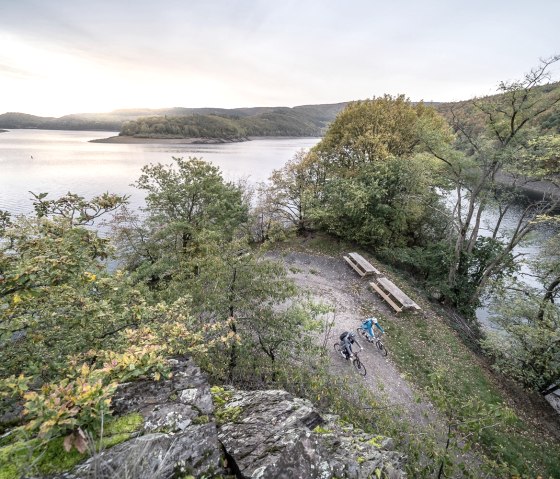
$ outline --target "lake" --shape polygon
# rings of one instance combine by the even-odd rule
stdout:
[[[194,145],[190,144],[181,145],[160,143],[140,144],[89,143],[90,140],[115,136],[117,132],[105,132],[16,129],[0,134],[0,208],[15,214],[32,212],[29,190],[35,193],[49,192],[48,198],[56,198],[70,191],[88,198],[107,191],[114,193],[131,195],[131,205],[136,206],[142,204],[144,193],[130,186],[140,175],[142,166],[152,163],[172,163],[172,157],[199,157],[219,167],[227,180],[247,178],[252,182],[264,181],[273,170],[282,167],[300,148],[308,149],[317,144],[320,138],[268,138],[236,143]]]
[[[132,207],[143,203],[143,193],[130,186],[140,175],[142,166],[151,163],[171,163],[171,157],[201,157],[219,167],[227,180],[234,180],[247,177],[252,182],[266,180],[273,170],[282,167],[301,148],[307,149],[317,144],[320,138],[284,138],[260,139],[244,142],[211,145],[175,144],[132,144],[90,143],[89,140],[114,136],[115,132],[62,131],[21,129],[0,134],[0,208],[15,214],[31,212],[32,208],[29,191],[49,193],[49,198],[56,198],[70,191],[89,198],[106,191],[113,193],[130,195]],[[540,244],[551,234],[548,227],[540,226],[532,236],[534,241],[519,247],[515,250],[530,258],[538,252]],[[514,208],[504,222],[504,228],[513,227],[520,210]],[[476,314],[487,327],[492,327],[486,308],[480,308]],[[482,229],[484,235],[484,225],[495,223],[495,212],[487,210]],[[522,268],[522,275],[528,284],[535,285],[528,268],[525,264]]]

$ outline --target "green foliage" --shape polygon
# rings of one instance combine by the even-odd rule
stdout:
[[[560,309],[557,304],[549,302],[542,303],[542,292],[532,290],[525,286],[523,293],[514,292],[504,293],[496,298],[495,311],[492,320],[504,328],[499,331],[489,331],[487,337],[483,342],[483,346],[494,360],[494,367],[501,372],[518,381],[527,388],[543,391],[549,386],[555,384],[560,376]]]
[[[479,361],[446,324],[442,317],[407,314],[398,321],[390,322],[391,351],[396,351],[392,356],[402,373],[423,389],[446,415],[451,426],[450,441],[464,441],[466,436],[469,440],[460,444],[482,449],[491,460],[484,466],[494,471],[489,477],[501,477],[517,473],[532,476],[540,475],[553,477],[558,473],[559,461],[550,461],[551,457],[560,457],[558,446],[543,433],[512,414],[499,389],[481,367]],[[425,451],[429,446],[439,462],[433,462],[439,466],[446,455],[445,445],[439,438],[432,447],[427,444],[421,446]],[[460,431],[464,427],[476,429]],[[444,467],[448,468],[452,465],[446,462]]]
[[[229,241],[240,225],[246,221],[248,208],[244,201],[243,192],[240,187],[224,181],[219,168],[196,158],[174,158],[175,165],[148,165],[143,167],[142,173],[135,186],[147,193],[145,212],[148,218],[142,223],[136,215],[124,214],[117,217],[114,223],[117,243],[128,268],[136,270],[136,275],[154,286],[174,274],[178,262],[182,260],[190,243],[196,240],[197,236],[205,232],[212,233]]]
[[[21,218],[5,231],[0,246],[0,270],[4,280],[0,284],[0,342],[10,346],[0,348],[0,371],[3,376],[20,373],[48,378],[65,366],[66,357],[111,342],[114,332],[125,326],[138,323],[144,303],[137,289],[132,289],[122,273],[110,275],[103,271],[101,260],[110,253],[107,241],[98,237],[95,232],[79,227],[73,227],[67,219]]]
[[[444,209],[436,192],[438,167],[430,153],[424,148],[423,137],[432,131],[432,137],[439,135],[441,141],[448,141],[451,136],[443,118],[433,110],[421,104],[414,105],[403,96],[393,97],[387,95],[380,98],[352,103],[338,115],[321,141],[311,152],[289,167],[299,176],[276,173],[269,190],[273,194],[282,185],[292,202],[284,202],[283,209],[296,212],[300,231],[309,224],[340,237],[378,248],[386,246],[395,247],[422,246],[442,238],[447,228]],[[302,209],[294,206],[305,206],[303,215]]]
[[[15,438],[9,445],[3,446],[0,442],[0,479],[17,479],[30,473],[44,475],[58,473],[69,470],[90,455],[121,443],[129,439],[131,435],[140,430],[143,423],[143,417],[136,412],[113,419],[104,424],[103,436],[95,439],[88,438],[87,453],[81,453],[75,449],[66,452],[63,446],[64,438],[60,437],[54,438],[46,442],[42,442],[36,439]]]
[[[147,291],[140,285],[133,286],[129,276],[121,271],[107,272],[102,261],[110,254],[109,242],[98,237],[95,231],[82,227],[82,213],[113,205],[112,200],[89,207],[74,195],[68,194],[63,200],[44,203],[36,217],[21,217],[14,221],[5,215],[0,239],[0,404],[2,413],[12,410],[18,401],[24,406],[19,430],[27,436],[35,436],[44,444],[56,437],[64,437],[64,447],[68,450],[75,448],[81,452],[85,450],[88,435],[95,437],[100,431],[102,417],[108,417],[110,401],[116,383],[149,376],[157,380],[168,373],[166,357],[178,354],[195,354],[202,356],[217,343],[226,348],[236,336],[221,323],[199,325],[193,330],[194,321],[189,314],[190,300],[183,295],[177,295],[167,303],[149,303]],[[96,217],[97,213],[93,212],[87,218]]]
[[[217,424],[220,425],[230,422],[235,422],[242,412],[242,408],[238,406],[227,407],[225,406],[231,399],[232,393],[226,389],[214,385],[211,389],[212,398],[215,406],[214,415]]]
[[[420,127],[426,125],[418,120],[429,119],[431,129],[446,129],[445,121],[432,109],[421,103],[414,105],[402,95],[395,97],[386,95],[379,98],[351,103],[341,112],[330,126],[322,141],[315,148],[318,155],[332,168],[338,168],[343,172],[347,170],[353,171],[358,167],[371,162],[382,161],[390,157],[407,158],[418,152]]]
[[[234,119],[211,115],[202,115],[197,114],[190,116],[154,117],[146,117],[124,123],[121,129],[120,135],[154,138],[213,138],[236,139],[247,136],[246,132]]]
[[[506,230],[502,220],[519,196],[503,186],[499,180],[505,178],[514,189],[532,180],[556,180],[558,169],[556,154],[558,139],[550,135],[544,135],[536,126],[545,113],[554,111],[560,101],[560,89],[558,84],[542,86],[548,78],[550,67],[560,59],[559,55],[544,60],[520,80],[500,83],[497,95],[477,99],[455,105],[448,114],[455,136],[454,148],[449,142],[442,142],[438,136],[426,135],[422,139],[441,162],[441,186],[446,184],[453,199],[453,230],[450,235],[453,253],[450,259],[446,292],[451,303],[472,313],[485,290],[506,274],[511,274],[511,252],[535,227],[539,215],[551,213],[558,205],[558,201],[549,195],[526,206],[515,227]],[[481,219],[489,205],[495,206],[500,214],[490,230],[491,243],[482,244]],[[475,275],[471,274],[473,257],[481,266]]]
[[[96,219],[105,214],[114,211],[118,209],[127,203],[128,197],[105,193],[88,200],[78,195],[69,192],[67,195],[54,200],[46,200],[48,193],[43,193],[37,194],[31,193],[35,199],[33,203],[36,214],[38,218],[49,216],[58,216],[66,219],[71,225],[83,225],[87,224],[91,225]]]
[[[381,162],[366,164],[350,176],[336,176],[327,182],[322,192],[323,198],[310,215],[317,225],[327,231],[343,238],[356,241],[363,245],[379,247],[393,247],[417,245],[424,245],[430,241],[438,240],[442,236],[445,225],[437,214],[442,209],[437,196],[430,188],[432,174],[423,157],[405,158],[390,157]]]
[[[313,173],[309,166],[309,159],[303,150],[297,153],[292,160],[288,161],[281,169],[273,171],[269,179],[270,183],[269,187],[265,190],[266,194],[261,210],[269,217],[269,221],[275,221],[279,223],[287,222],[293,224],[300,234],[308,229],[310,220],[309,214],[313,201]]]

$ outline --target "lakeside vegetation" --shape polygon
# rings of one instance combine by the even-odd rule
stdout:
[[[301,152],[258,187],[225,181],[219,169],[197,158],[175,159],[173,165],[146,165],[134,186],[146,193],[146,208],[141,213],[126,209],[126,198],[107,194],[88,200],[72,194],[51,201],[45,193],[34,196],[35,215],[16,218],[0,213],[0,408],[11,420],[3,424],[0,460],[11,461],[7,443],[31,440],[38,451],[51,449],[54,440],[82,454],[85,450],[83,431],[98,435],[100,417],[110,415],[110,399],[117,383],[143,377],[166,378],[166,357],[179,354],[193,356],[217,384],[225,382],[248,388],[284,387],[365,428],[394,436],[410,458],[408,468],[412,477],[442,477],[450,474],[485,477],[559,477],[559,443],[547,440],[523,410],[517,411],[499,383],[514,380],[529,390],[545,393],[560,377],[560,262],[555,254],[537,261],[545,290],[526,291],[511,282],[519,266],[513,248],[529,235],[537,221],[549,221],[558,201],[548,195],[528,205],[515,231],[506,231],[498,220],[490,237],[481,234],[481,214],[490,203],[496,204],[503,218],[517,197],[516,189],[505,189],[494,182],[497,172],[508,172],[518,184],[531,179],[558,180],[558,136],[538,129],[539,119],[554,111],[560,100],[560,89],[536,89],[545,78],[551,59],[517,82],[501,85],[501,95],[458,105],[446,119],[427,105],[411,103],[405,96],[387,96],[351,103],[337,116],[318,145],[309,152]],[[270,247],[297,247],[285,240],[319,231],[331,249],[355,244],[397,270],[425,291],[426,318],[406,314],[388,326],[390,347],[401,373],[423,390],[447,421],[448,432],[443,444],[437,433],[417,435],[415,425],[398,420],[398,407],[383,404],[373,393],[332,376],[323,348],[317,347],[315,338],[324,331],[328,308],[311,302],[290,280],[283,265],[265,258]],[[473,312],[489,291],[509,309],[494,312],[510,336],[499,340],[481,329]],[[482,460],[479,465],[454,461],[454,454],[473,448]],[[109,238],[101,237],[89,226],[100,218],[111,217]],[[228,119],[217,117],[207,128],[236,128]],[[485,350],[496,372],[491,373],[477,355]],[[119,270],[107,270],[108,257],[117,258]],[[442,191],[455,200],[452,208],[447,207]],[[35,472],[23,464],[14,474]],[[168,124],[191,128],[176,118]]]

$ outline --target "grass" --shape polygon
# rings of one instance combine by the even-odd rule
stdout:
[[[73,448],[69,453],[65,451],[63,447],[64,438],[59,437],[51,440],[45,444],[36,439],[22,439],[14,441],[10,444],[0,447],[0,479],[17,479],[24,475],[34,474],[47,475],[70,470],[88,457],[88,453],[81,454]],[[106,424],[103,438],[90,446],[100,450],[106,449],[128,440],[134,432],[138,431],[143,423],[143,417],[137,413],[132,413],[112,420]]]
[[[495,380],[476,355],[465,346],[457,335],[446,323],[443,317],[432,313],[425,315],[409,313],[394,319],[384,318],[389,336],[388,340],[393,359],[408,379],[428,393],[432,384],[432,373],[436,370],[440,374],[447,394],[459,399],[464,398],[464,402],[475,399],[487,405],[507,407],[508,401],[497,385]],[[481,439],[484,450],[492,459],[507,464],[511,469],[529,477],[560,477],[560,446],[542,434],[531,424],[524,420],[514,412],[514,418],[510,421],[505,421],[483,431]],[[470,411],[466,410],[460,413],[467,417]]]

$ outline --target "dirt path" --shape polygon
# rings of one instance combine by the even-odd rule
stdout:
[[[290,275],[302,289],[308,290],[315,301],[331,305],[335,310],[335,324],[327,341],[332,359],[332,367],[337,374],[350,375],[355,380],[362,380],[391,406],[400,406],[405,417],[415,425],[433,425],[437,415],[432,405],[405,379],[401,375],[391,360],[390,340],[388,344],[389,355],[385,358],[380,354],[374,345],[362,340],[357,339],[364,349],[359,355],[367,370],[367,376],[362,379],[345,360],[336,354],[332,346],[338,340],[340,333],[346,330],[355,332],[363,319],[381,312],[392,321],[400,320],[379,296],[375,295],[368,286],[367,279],[359,277],[343,260],[322,255],[297,252],[290,252],[282,256]]]

